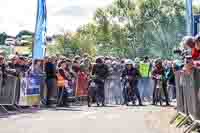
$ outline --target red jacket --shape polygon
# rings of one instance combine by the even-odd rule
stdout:
[[[195,60],[200,58],[200,50],[199,50],[195,48],[193,48],[192,51],[192,59],[194,59]]]

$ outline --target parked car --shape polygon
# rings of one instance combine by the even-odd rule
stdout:
[[[7,46],[16,45],[16,39],[12,38],[7,38],[5,41],[5,43]]]
[[[25,35],[17,39],[17,43],[20,47],[21,46],[27,45],[32,43],[32,36]]]

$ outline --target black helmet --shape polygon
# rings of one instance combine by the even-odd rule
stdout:
[[[96,60],[96,63],[103,63],[103,59],[100,57],[99,56]]]
[[[158,65],[162,64],[162,60],[161,59],[157,59],[155,62],[156,65]]]

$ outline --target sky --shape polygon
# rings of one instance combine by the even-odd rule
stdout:
[[[61,32],[65,30],[75,31],[79,26],[86,23],[91,20],[93,14],[98,7],[104,7],[112,3],[113,0],[46,0],[47,2],[48,22],[47,30],[49,35],[52,35],[53,33],[57,33]],[[0,0],[0,33],[5,32],[9,34],[10,35],[15,35],[21,30],[27,30],[34,31],[36,15],[36,10],[37,0]],[[200,0],[193,0],[195,4],[200,3]]]
[[[52,35],[53,33],[57,33],[61,32],[65,30],[75,31],[79,26],[86,23],[91,20],[93,15],[95,11],[98,7],[103,7],[107,6],[112,3],[113,0],[46,0],[47,2],[47,9],[48,17],[47,24],[48,22],[47,30],[49,35]],[[5,32],[9,34],[10,35],[15,35],[21,30],[27,30],[34,31],[35,27],[36,20],[36,10],[37,0],[0,0],[0,33]]]

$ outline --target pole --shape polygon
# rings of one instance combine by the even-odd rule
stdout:
[[[36,42],[36,38],[35,40],[36,34],[37,25],[39,10],[39,0],[37,0],[37,11],[36,18],[35,29],[34,38],[32,46],[32,66],[31,70],[34,71],[34,65],[35,61],[34,56],[34,49]]]
[[[187,31],[187,35],[193,35],[193,17],[192,4],[192,0],[186,0],[186,21],[187,25],[186,23]]]

